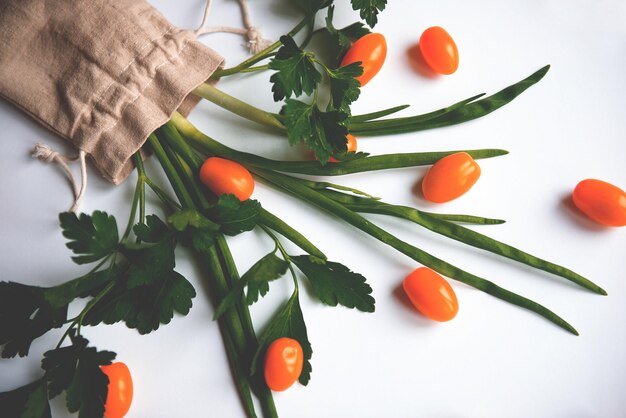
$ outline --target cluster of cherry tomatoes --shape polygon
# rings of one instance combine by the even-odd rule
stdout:
[[[462,196],[476,183],[482,173],[480,167],[469,154],[461,152],[449,155],[436,162],[428,171],[422,181],[422,192],[425,199],[435,203],[445,203]],[[441,276],[430,269],[422,267],[416,269],[403,280],[403,289],[415,308],[425,316],[436,321],[448,321],[455,317],[458,311],[458,300],[450,284]],[[626,193],[615,186],[599,180],[588,179],[579,183],[573,191],[573,203],[588,217],[601,224],[611,226],[626,226]],[[270,344],[265,355],[265,380],[269,388],[275,391],[285,391],[298,380],[303,367],[303,351],[298,341],[290,338],[279,338]],[[216,157],[207,158],[200,171],[200,180],[217,195],[231,193],[243,201],[250,197],[254,189],[254,181],[250,173],[238,163]],[[436,26],[424,31],[419,40],[419,54],[434,73],[451,74],[457,70],[459,62],[458,50],[453,39],[443,28]],[[370,33],[357,40],[347,52],[340,65],[344,66],[354,62],[360,62],[364,70],[358,80],[363,87],[381,70],[387,54],[387,46],[384,36],[378,33]],[[347,152],[355,152],[358,146],[355,136],[347,135]],[[331,157],[330,162],[338,162]]]

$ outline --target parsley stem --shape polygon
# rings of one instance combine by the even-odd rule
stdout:
[[[262,227],[266,227],[280,234],[309,254],[324,260],[327,259],[326,255],[309,241],[306,237],[285,222],[281,219],[270,212],[262,208],[261,211],[259,222]]]
[[[289,176],[267,170],[255,168],[254,172],[263,179],[294,196],[313,204],[336,216],[382,242],[388,245],[418,262],[446,276],[469,285],[493,296],[518,306],[532,311],[540,315],[576,336],[578,333],[569,323],[547,308],[531,300],[498,286],[494,283],[467,272],[399,239],[341,204],[306,186]]]
[[[143,184],[145,180],[145,171],[142,162],[138,162],[137,160],[141,161],[141,157],[135,153],[132,158],[137,168],[138,177],[136,184],[130,211],[127,225],[121,240],[125,241],[131,233],[133,225],[134,225],[136,216],[137,208],[143,206],[145,211],[145,203],[140,203],[142,200],[145,202],[145,193]]]
[[[245,60],[236,66],[228,69],[219,69],[215,71],[211,78],[219,78],[239,73],[257,63],[273,55],[272,52],[277,49],[283,44],[279,41],[276,41],[265,49]],[[289,33],[290,36],[297,34],[300,30],[306,26],[309,21],[309,18],[303,18]]]
[[[298,284],[297,277],[292,264],[290,257],[282,245],[279,240],[272,232],[269,228],[262,225],[261,227],[264,231],[275,243],[276,247],[279,251],[287,264],[294,283],[296,293],[298,290]]]

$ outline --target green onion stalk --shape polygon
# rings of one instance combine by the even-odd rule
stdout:
[[[388,204],[371,197],[357,196],[339,190],[330,183],[322,183],[305,180],[283,173],[289,169],[298,173],[310,173],[331,175],[431,164],[437,159],[432,153],[390,154],[344,162],[330,163],[322,167],[316,161],[317,170],[310,169],[308,164],[303,164],[304,168],[298,169],[296,164],[265,159],[232,149],[203,134],[182,116],[175,114],[168,125],[181,135],[168,138],[181,153],[182,158],[196,165],[203,157],[216,156],[233,160],[245,166],[260,180],[286,193],[292,197],[300,199],[333,215],[420,263],[446,276],[469,285],[502,300],[534,312],[573,334],[578,335],[577,331],[565,320],[547,308],[536,302],[505,289],[492,282],[465,271],[418,248],[397,238],[364,217],[359,213],[377,213],[406,219],[434,232],[475,247],[503,256],[563,278],[597,294],[607,294],[602,288],[573,271],[525,252],[464,227],[458,223],[498,224],[500,220],[461,215],[435,215],[412,208]],[[500,150],[467,150],[477,158],[487,158],[503,154]],[[360,162],[358,168],[353,170],[356,161]],[[373,159],[371,170],[367,165]]]

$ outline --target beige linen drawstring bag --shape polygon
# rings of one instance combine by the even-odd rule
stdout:
[[[167,121],[175,110],[187,115],[199,98],[189,94],[193,89],[207,80],[222,63],[222,57],[196,40],[197,32],[176,28],[144,0],[2,0],[0,4],[0,95],[28,114],[45,127],[70,141],[83,154],[89,156],[100,173],[111,182],[118,184],[130,173],[132,166],[129,159],[139,149],[150,133]]]

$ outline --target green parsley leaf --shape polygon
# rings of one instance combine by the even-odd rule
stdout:
[[[146,223],[138,223],[133,226],[133,230],[135,234],[141,241],[153,243],[158,242],[171,235],[171,233],[165,223],[156,215],[148,215],[146,218]]]
[[[270,78],[270,82],[273,83],[272,89],[275,101],[280,101],[293,95],[297,97],[303,94],[311,94],[322,80],[322,76],[315,66],[313,56],[311,53],[301,50],[290,36],[282,36],[280,39],[283,45],[277,52],[276,56],[270,61],[270,68],[277,71]]]
[[[333,22],[334,6],[328,8],[328,15],[326,18],[326,29],[332,40],[335,47],[337,60],[344,55],[347,50],[351,47],[353,42],[371,32],[368,28],[360,22],[356,22],[341,29],[334,28]]]
[[[43,298],[48,305],[53,308],[61,308],[68,305],[75,299],[80,297],[95,296],[100,289],[110,281],[115,279],[121,271],[115,266],[109,267],[102,270],[96,271],[53,287],[43,289]]]
[[[308,16],[312,16],[319,10],[325,7],[329,4],[329,0],[292,0],[292,2]]]
[[[175,266],[175,259],[174,250],[175,246],[173,238],[169,237],[155,243],[140,244],[126,243],[122,246],[122,252],[130,262],[127,285],[129,289],[160,281],[166,276],[172,272]]]
[[[93,347],[87,347],[88,341],[80,336],[72,337],[73,345],[48,351],[44,355],[42,366],[46,373],[45,377],[48,382],[49,396],[53,398],[65,390],[67,407],[69,412],[79,412],[79,418],[86,418],[101,417],[104,413],[104,404],[107,393],[108,379],[105,374],[101,371],[100,366],[110,364],[116,357],[115,353],[107,351],[98,351]]]
[[[358,61],[334,70],[329,70],[328,73],[330,80],[330,87],[333,106],[334,109],[344,113],[349,116],[351,113],[350,108],[350,104],[357,100],[360,94],[360,82],[355,78],[363,74],[363,69]]]
[[[208,216],[213,222],[219,223],[222,233],[229,235],[236,235],[242,232],[254,229],[261,211],[261,206],[258,201],[250,199],[242,202],[235,196],[230,194],[220,196],[216,205],[206,211]]]
[[[174,311],[186,316],[192,306],[192,300],[196,295],[195,290],[186,278],[175,271],[171,271],[157,281],[130,289],[122,284],[116,285],[113,289],[89,310],[84,319],[83,324],[88,325],[96,325],[102,322],[108,324],[124,321],[129,328],[137,329],[140,334],[146,334],[158,329],[161,324],[168,324],[174,316]]]
[[[51,413],[47,395],[46,385],[44,380],[39,380],[8,392],[0,393],[0,410],[5,418],[51,418]]]
[[[62,212],[59,217],[64,236],[70,240],[66,245],[75,253],[80,255],[71,258],[78,264],[84,264],[94,262],[108,256],[116,251],[119,238],[115,218],[102,211],[95,211],[91,216],[83,213],[78,217],[75,213],[69,212]]]
[[[323,112],[319,110],[315,104],[309,104],[293,99],[288,99],[280,112],[285,116],[285,124],[289,141],[292,145],[303,142],[315,153],[316,157],[322,164],[326,163],[331,155],[345,153],[347,149],[347,138],[348,130],[345,125],[348,115],[343,112],[335,111]]]
[[[135,233],[139,239],[145,241],[144,243],[124,243],[120,246],[120,250],[128,260],[130,264],[127,274],[128,274],[127,285],[129,289],[159,281],[172,272],[175,266],[175,254],[174,256],[175,242],[173,232],[168,228],[166,224],[155,215],[151,215],[146,218],[146,224],[138,224],[134,226]]]
[[[215,311],[214,320],[218,319],[227,311],[236,305],[237,298],[241,297],[243,290],[247,285],[248,289],[246,300],[248,305],[251,305],[258,300],[259,294],[264,297],[269,290],[269,282],[277,279],[286,273],[289,265],[286,261],[278,257],[273,252],[266,255],[256,262],[234,285],[222,300]]]
[[[353,10],[358,10],[361,18],[365,20],[370,27],[374,27],[378,21],[377,18],[379,12],[385,9],[388,0],[351,0]]]
[[[196,251],[205,252],[214,245],[216,232],[220,230],[220,225],[213,222],[203,215],[198,211],[189,209],[176,212],[168,217],[168,221],[178,232],[184,232],[183,237],[183,241],[190,244]]]
[[[277,279],[283,276],[289,267],[289,263],[275,255],[275,253],[269,253],[258,261],[242,276],[241,280],[247,282],[247,295],[246,299],[249,306],[258,301],[259,295],[265,296],[269,290],[269,282]]]
[[[340,304],[349,308],[354,308],[366,312],[374,312],[375,308],[375,300],[371,295],[372,289],[366,282],[366,278],[357,273],[351,271],[345,266],[339,263],[330,261],[322,262],[318,259],[312,259],[310,256],[304,255],[291,257],[292,262],[306,275],[316,296],[324,303],[331,306],[335,306]]]
[[[298,292],[296,289],[289,300],[273,318],[259,341],[259,347],[253,358],[252,365],[252,374],[257,375],[260,371],[258,366],[259,360],[273,341],[282,337],[288,337],[297,340],[303,349],[304,359],[303,369],[299,378],[299,382],[303,385],[308,384],[312,369],[310,361],[312,356],[312,348],[308,339],[306,327],[300,306],[298,296]]]
[[[67,317],[67,305],[57,308],[50,307],[44,300],[44,288],[32,286],[11,282],[0,282],[0,346],[4,345],[2,353],[2,358],[8,358],[16,356],[27,356],[31,343],[37,338],[54,328],[62,327]]]
[[[177,230],[181,232],[186,230],[187,228],[192,227],[202,229],[211,229],[216,232],[219,230],[219,225],[211,221],[198,211],[193,209],[187,209],[176,212],[168,217],[168,222]]]

